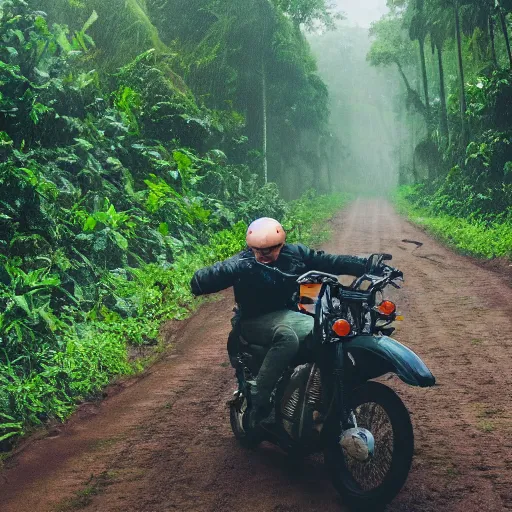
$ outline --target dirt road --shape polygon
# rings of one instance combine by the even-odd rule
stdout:
[[[232,303],[231,294],[226,292],[220,301],[206,304],[195,316],[171,333],[178,346],[147,373],[98,405],[84,406],[67,425],[31,445],[10,461],[0,480],[0,509],[4,512],[40,512],[77,510],[106,512],[213,511],[267,512],[339,511],[344,509],[320,462],[307,459],[301,467],[289,462],[285,454],[267,444],[252,453],[238,446],[231,434],[225,402],[234,388],[231,368],[227,364],[225,345]],[[416,438],[415,460],[407,484],[387,510],[414,512],[479,512],[512,510],[512,291],[498,276],[447,250],[398,217],[387,203],[381,200],[358,200],[334,220],[336,234],[325,250],[336,253],[391,252],[394,256],[393,265],[405,271],[406,287],[394,295],[405,318],[395,336],[420,354],[437,378],[438,386],[427,390],[408,387],[395,378],[386,381],[400,393],[412,415]],[[424,242],[420,249],[402,239]]]

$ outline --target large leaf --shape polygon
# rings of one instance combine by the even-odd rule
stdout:
[[[82,32],[85,33],[98,19],[98,15],[96,11],[94,9],[91,15],[82,28]]]
[[[13,298],[14,302],[22,309],[28,314],[26,315],[32,316],[32,312],[30,308],[27,300],[24,295],[14,295]]]
[[[128,240],[120,233],[116,231],[112,231],[112,233],[117,244],[121,249],[126,250],[128,249]]]

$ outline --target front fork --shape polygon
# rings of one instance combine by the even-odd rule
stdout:
[[[341,432],[356,426],[354,421],[354,417],[351,411],[347,409],[349,402],[348,394],[350,386],[347,386],[345,378],[345,351],[341,342],[327,344],[323,346],[323,357],[321,358],[320,369],[322,377],[322,388],[324,391],[323,402],[329,405],[326,416],[325,434],[329,436],[335,435],[339,436]]]

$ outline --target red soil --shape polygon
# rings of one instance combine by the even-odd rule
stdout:
[[[66,425],[54,430],[48,437],[29,443],[25,449],[8,461],[0,482],[0,509],[4,512],[38,512],[75,510],[111,512],[199,511],[324,512],[344,510],[342,499],[336,494],[321,463],[316,459],[306,460],[300,468],[278,449],[266,444],[251,452],[240,447],[231,434],[226,402],[235,386],[225,349],[232,303],[231,292],[225,292],[219,301],[204,305],[192,318],[174,328],[170,336],[177,345],[142,377],[128,381],[100,403],[83,406]],[[405,318],[394,337],[419,353],[436,377],[439,385],[428,390],[409,387],[394,378],[385,382],[399,392],[412,415],[416,439],[415,459],[407,484],[387,510],[414,512],[479,512],[512,510],[512,292],[501,275],[476,265],[471,259],[456,255],[396,215],[389,204],[381,200],[358,200],[332,221],[335,231],[332,242],[323,247],[333,253],[391,252],[394,256],[392,264],[405,272],[405,288],[392,294]],[[405,239],[422,241],[422,248],[401,241]]]

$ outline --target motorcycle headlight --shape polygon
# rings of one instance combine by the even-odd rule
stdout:
[[[334,333],[338,336],[343,337],[348,336],[352,331],[352,327],[350,323],[346,320],[344,319],[339,319],[333,323],[332,329]]]

